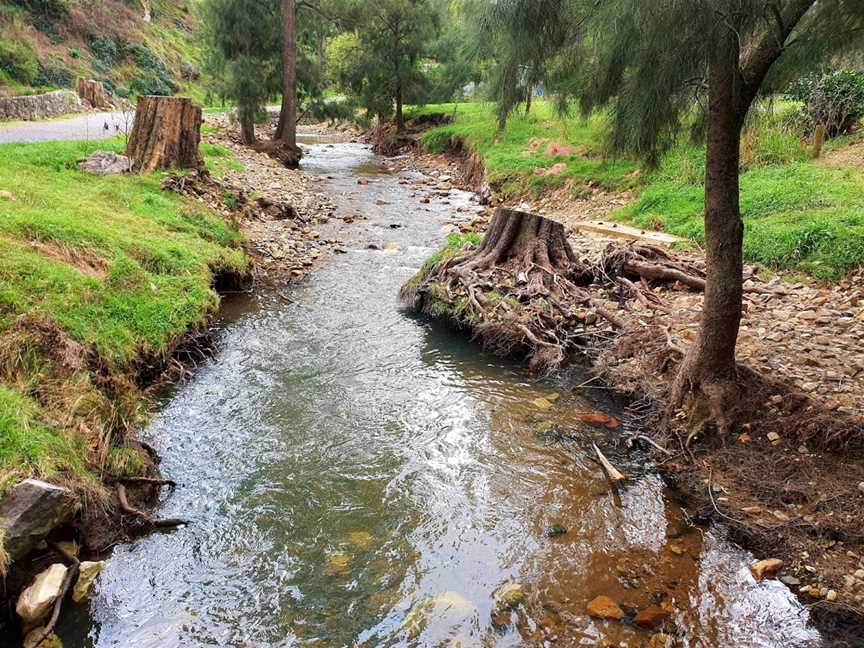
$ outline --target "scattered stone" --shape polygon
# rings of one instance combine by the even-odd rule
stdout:
[[[673,543],[668,546],[670,552],[677,556],[681,556],[686,553],[686,549],[680,545]]]
[[[97,577],[104,569],[106,565],[105,561],[85,561],[80,563],[80,572],[74,587],[72,597],[75,602],[80,602],[87,598]]]
[[[858,491],[863,494],[864,494],[864,482],[859,482],[857,486]]]
[[[779,559],[765,559],[750,565],[749,569],[756,580],[760,581],[766,578],[773,578],[783,566],[783,561]]]
[[[384,248],[387,251],[398,251],[400,248],[398,244],[394,242],[391,241],[386,244]]]
[[[825,600],[830,602],[834,602],[837,600],[838,596],[837,592],[834,590],[829,590],[825,595]]]
[[[47,616],[53,604],[60,594],[64,579],[68,569],[64,564],[56,563],[37,575],[32,584],[27,587],[19,596],[16,606],[16,612],[21,619],[24,626],[29,627],[39,623]]]
[[[76,508],[77,502],[71,490],[35,479],[29,479],[18,484],[9,491],[0,504],[0,527],[4,532],[4,547],[10,561],[14,561],[24,557],[53,530],[67,521]]]
[[[546,528],[544,532],[545,537],[549,538],[553,538],[558,537],[567,533],[567,529],[565,527],[556,525],[551,526]]]
[[[604,595],[600,595],[589,602],[586,607],[587,612],[591,617],[608,620],[621,620],[624,616],[624,611],[612,599]]]
[[[634,619],[634,623],[639,626],[644,628],[653,629],[658,628],[671,614],[671,610],[665,608],[660,606],[651,606],[637,613]]]
[[[87,158],[78,162],[78,168],[83,171],[99,176],[127,173],[130,169],[130,161],[128,157],[107,151],[96,151]]]
[[[781,438],[779,434],[775,432],[769,432],[766,436],[769,441],[773,444],[776,444],[780,442]]]
[[[368,180],[364,178],[358,178],[357,181],[357,185],[364,186],[369,184]]]
[[[798,578],[790,575],[786,575],[780,578],[781,582],[790,587],[796,586],[800,586],[801,582]]]

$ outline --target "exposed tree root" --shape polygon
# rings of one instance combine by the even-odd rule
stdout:
[[[187,520],[176,518],[154,518],[147,513],[139,509],[132,507],[128,502],[126,488],[122,483],[118,483],[116,487],[117,496],[121,512],[125,514],[133,516],[141,520],[144,525],[155,528],[169,528],[190,524]]]

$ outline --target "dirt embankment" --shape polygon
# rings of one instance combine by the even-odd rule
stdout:
[[[686,346],[695,338],[701,312],[704,261],[700,252],[674,252],[653,242],[641,244],[610,235],[571,232],[568,242],[592,276],[590,284],[570,293],[572,309],[560,309],[548,300],[549,287],[526,298],[527,275],[522,267],[507,260],[494,269],[470,262],[477,249],[445,250],[438,266],[426,267],[406,290],[415,306],[435,316],[449,318],[491,347],[531,358],[548,355],[550,345],[562,347],[573,360],[590,363],[598,379],[630,397],[629,426],[641,429],[651,441],[642,441],[669,479],[687,494],[694,521],[711,520],[729,529],[736,540],[762,558],[779,558],[785,562],[779,576],[811,610],[817,623],[839,637],[864,637],[864,469],[864,297],[862,270],[832,285],[791,279],[763,268],[746,267],[744,318],[739,343],[741,399],[736,417],[741,423],[731,437],[719,438],[707,413],[693,408],[669,411],[670,391]],[[467,154],[457,150],[449,157],[416,153],[408,163],[459,178]],[[580,213],[572,203],[559,210],[545,197],[554,218],[568,225],[603,212]],[[462,230],[485,231],[489,213]],[[461,178],[465,187],[474,188],[473,173]],[[572,276],[572,284],[585,284]]]

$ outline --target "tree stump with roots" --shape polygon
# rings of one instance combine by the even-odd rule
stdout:
[[[593,280],[593,269],[582,263],[569,243],[562,224],[539,215],[500,207],[490,222],[482,245],[466,253],[450,255],[404,286],[401,297],[417,310],[440,316],[443,310],[452,318],[469,323],[489,350],[506,355],[519,348],[529,351],[531,369],[539,373],[547,373],[560,367],[565,361],[568,348],[574,344],[579,330],[584,328],[587,313],[580,306],[593,306],[591,296],[582,288]]]
[[[127,147],[127,152],[133,172],[146,172],[169,168],[199,168],[204,165],[199,150],[202,115],[201,108],[193,104],[190,99],[158,96],[143,96],[138,99],[134,123]]]

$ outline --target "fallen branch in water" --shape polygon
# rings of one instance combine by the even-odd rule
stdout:
[[[67,552],[59,545],[52,543],[51,547],[63,556],[65,560],[71,563],[64,577],[60,592],[54,603],[51,617],[41,633],[32,645],[32,648],[38,648],[53,632],[58,623],[63,601],[80,573],[80,562],[77,557]]]
[[[117,483],[117,495],[121,511],[126,514],[136,517],[143,521],[146,525],[159,528],[167,528],[180,526],[190,524],[187,520],[176,518],[155,518],[143,511],[129,505],[125,486],[121,483]]]
[[[621,482],[626,481],[626,476],[612,465],[611,463],[600,450],[596,444],[592,444],[601,465],[608,479],[609,479],[613,486],[617,486]]]

